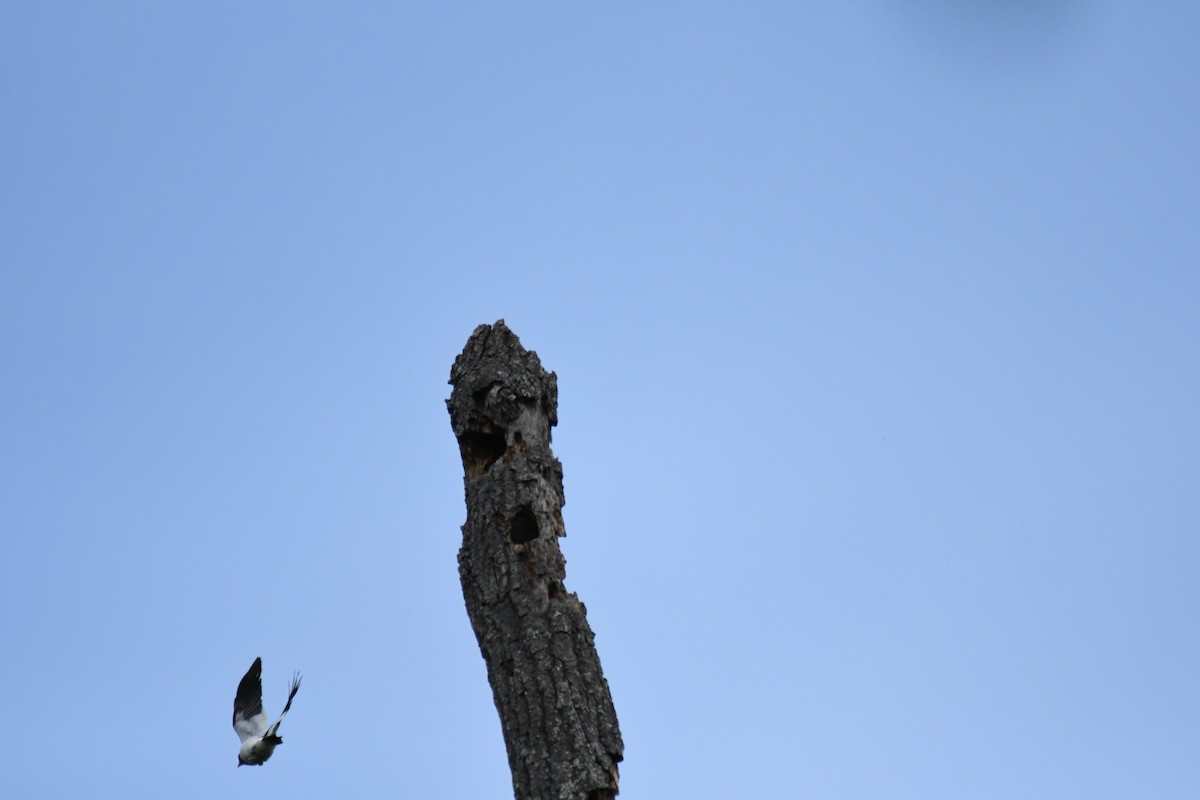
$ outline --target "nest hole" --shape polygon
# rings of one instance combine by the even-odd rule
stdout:
[[[510,521],[509,532],[509,539],[512,544],[522,544],[532,541],[539,537],[540,533],[536,517],[530,505],[522,505]]]
[[[474,478],[478,477],[485,473],[491,465],[502,457],[506,449],[506,443],[503,431],[496,431],[470,431],[464,434],[461,441],[461,447],[464,466],[469,477]]]

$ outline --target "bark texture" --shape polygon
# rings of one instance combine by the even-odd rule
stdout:
[[[564,588],[565,564],[557,539],[564,536],[562,466],[550,450],[551,428],[557,424],[557,376],[544,370],[536,353],[525,349],[503,321],[477,327],[451,369],[452,394],[447,403],[463,462],[467,515],[458,563],[467,611],[483,655],[503,731],[517,800],[607,800],[618,793],[618,762],[622,761],[623,745],[614,708],[582,602]]]

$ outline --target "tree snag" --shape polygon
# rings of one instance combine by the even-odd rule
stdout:
[[[463,462],[467,515],[458,563],[466,608],[483,656],[501,723],[517,800],[611,800],[618,792],[618,764],[623,758],[623,745],[609,688],[603,675],[583,602],[564,588],[565,564],[557,539],[564,536],[562,466],[550,450],[551,428],[557,424],[557,375],[544,371],[536,353],[526,349],[502,321],[477,327],[451,369],[452,394],[447,404]]]

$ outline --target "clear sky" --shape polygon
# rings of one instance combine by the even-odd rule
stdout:
[[[503,319],[560,379],[555,451],[565,466],[567,586],[585,601],[626,740],[622,798],[1182,798],[1200,798],[1200,3],[1117,0],[841,0],[811,3],[7,3],[0,12],[0,425],[0,764],[4,798],[506,797],[511,789],[498,721],[458,586],[456,558],[464,512],[460,462],[444,405],[450,365],[476,324]],[[230,714],[237,681],[261,655],[268,712],[279,713],[293,669],[306,675],[271,763],[238,771]]]

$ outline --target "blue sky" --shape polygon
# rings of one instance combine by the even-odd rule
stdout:
[[[7,797],[505,797],[510,787],[500,730],[458,587],[456,556],[464,514],[460,463],[444,406],[450,365],[476,324],[503,318],[560,378],[555,450],[565,468],[567,586],[585,601],[626,740],[622,797],[1007,798],[1194,798],[1200,794],[1200,492],[1200,219],[1199,7],[1189,2],[877,0],[863,3],[11,4],[0,12],[0,242],[0,420],[0,622],[1,794]],[[306,674],[274,759],[262,769],[238,769],[229,713],[238,678],[262,655],[267,709],[278,713],[293,669]]]

